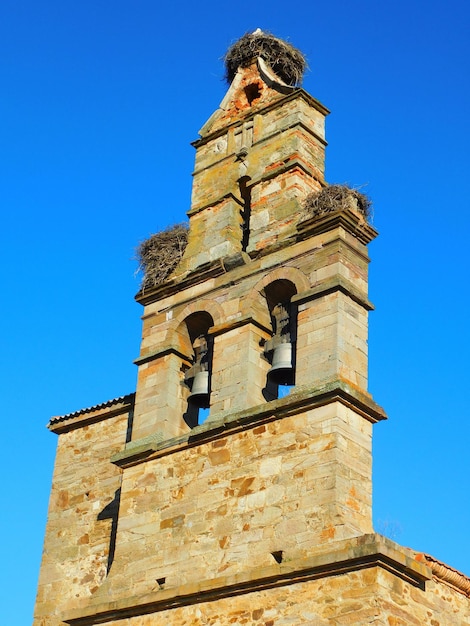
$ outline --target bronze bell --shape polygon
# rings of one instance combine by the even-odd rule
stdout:
[[[210,392],[209,387],[210,383],[209,372],[209,351],[207,338],[204,334],[200,334],[193,342],[194,356],[194,363],[185,374],[185,381],[191,386],[191,391],[188,397],[188,401],[194,406],[201,408],[209,408],[210,404]]]
[[[291,342],[287,342],[285,343],[280,343],[274,348],[272,360],[272,365],[268,373],[269,379],[276,384],[281,385],[294,385],[293,347]]]
[[[194,406],[201,408],[209,408],[210,404],[209,385],[209,371],[200,371],[195,374],[192,384],[191,390],[188,399]]]

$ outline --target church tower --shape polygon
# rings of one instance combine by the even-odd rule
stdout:
[[[258,30],[237,42],[225,57],[230,86],[220,106],[202,128],[194,144],[196,156],[188,231],[167,276],[145,281],[136,299],[143,305],[143,328],[136,393],[69,415],[51,419],[49,427],[59,439],[35,619],[36,626],[109,624],[118,626],[256,624],[260,626],[366,624],[464,624],[469,616],[464,575],[451,585],[444,580],[453,570],[438,578],[429,557],[419,556],[372,532],[372,426],[386,416],[367,391],[368,261],[367,245],[377,234],[368,221],[368,201],[356,191],[324,182],[325,107],[298,86],[304,60],[296,48]],[[443,610],[448,621],[431,621]]]

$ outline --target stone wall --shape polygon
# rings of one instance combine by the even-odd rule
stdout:
[[[117,402],[107,407],[51,423],[51,429],[60,433],[57,449],[37,598],[34,624],[38,626],[55,626],[62,623],[60,617],[75,599],[92,596],[106,578],[113,556],[119,505],[122,473],[120,469],[110,463],[110,456],[122,449],[125,444],[132,411],[132,404],[130,399],[124,402]]]
[[[377,626],[465,626],[470,624],[469,603],[466,597],[452,588],[431,580],[423,590],[380,568],[371,568],[342,575],[338,575],[263,591],[230,597],[212,602],[206,602],[122,620],[105,622],[110,626],[316,626],[363,626],[370,624]]]
[[[304,413],[252,427],[224,436],[213,433],[208,443],[194,446],[188,443],[171,451],[163,450],[159,458],[126,468],[124,472],[115,562],[105,588],[100,594],[111,598],[123,595],[148,593],[162,577],[170,587],[240,572],[273,563],[273,552],[282,551],[286,559],[305,557],[316,547],[332,541],[371,532],[371,423],[337,402]]]
[[[211,580],[204,579],[174,587],[160,579],[152,592],[123,597],[113,602],[97,604],[69,611],[65,621],[72,626],[90,626],[96,624],[143,626],[150,624],[174,625],[207,624],[218,626],[249,624],[276,626],[329,626],[377,624],[385,626],[464,626],[470,624],[470,604],[468,600],[468,579],[461,585],[448,584],[441,575],[436,575],[410,551],[379,535],[372,534],[331,543],[327,546],[315,548],[310,556],[302,559],[287,559],[262,567],[254,567],[244,575],[227,575]]]

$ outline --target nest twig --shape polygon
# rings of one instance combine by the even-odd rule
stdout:
[[[372,208],[372,203],[369,197],[355,189],[350,188],[346,185],[334,184],[336,185],[328,185],[319,192],[310,193],[305,199],[304,204],[304,208],[310,217],[317,217],[332,212],[351,208],[359,211],[367,219],[371,218]]]
[[[247,33],[243,36],[229,48],[224,58],[226,70],[226,79],[229,85],[235,76],[239,67],[248,67],[255,57],[261,56],[271,68],[276,75],[285,83],[292,86],[300,84],[307,65],[305,57],[298,49],[284,41],[258,29],[253,33]]]
[[[188,239],[188,225],[184,224],[177,224],[151,236],[139,244],[136,250],[137,256],[139,263],[139,270],[143,272],[142,289],[153,287],[163,283],[169,276],[175,268],[181,259],[185,250]]]

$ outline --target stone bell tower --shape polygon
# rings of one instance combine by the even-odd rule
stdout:
[[[143,289],[136,297],[144,308],[136,394],[51,420],[50,429],[60,435],[36,614],[36,626],[107,624],[111,625],[346,624],[390,624],[436,623],[417,618],[432,571],[412,553],[373,533],[371,506],[372,425],[386,416],[367,391],[367,315],[372,306],[367,297],[368,244],[376,235],[357,191],[329,187],[324,181],[325,121],[328,109],[295,84],[304,59],[297,50],[282,41],[258,31],[239,40],[227,55],[230,87],[219,108],[202,127],[198,138],[187,246],[169,277]],[[459,618],[465,615],[457,593],[445,600]]]

